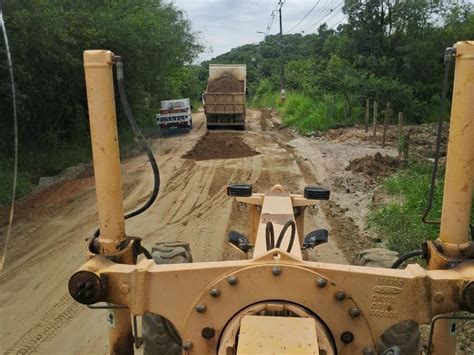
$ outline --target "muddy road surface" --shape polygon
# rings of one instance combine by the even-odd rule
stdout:
[[[227,232],[232,229],[246,233],[247,217],[226,194],[226,186],[230,183],[252,183],[256,192],[268,190],[275,184],[281,184],[292,192],[301,194],[305,185],[318,184],[332,188],[331,202],[322,202],[317,215],[307,215],[305,228],[309,231],[317,227],[329,229],[331,242],[310,253],[311,260],[347,263],[355,252],[371,246],[370,233],[365,230],[364,218],[371,200],[370,180],[346,170],[349,160],[378,152],[394,155],[393,147],[382,150],[368,143],[363,145],[302,137],[282,126],[276,117],[269,111],[248,110],[246,131],[213,131],[207,134],[203,113],[194,115],[195,127],[191,133],[155,139],[150,141],[161,170],[161,189],[157,202],[143,214],[126,222],[126,234],[143,238],[143,244],[149,248],[158,241],[183,240],[190,243],[194,261],[214,261],[241,257],[226,243]],[[74,302],[67,292],[67,283],[70,276],[84,261],[85,238],[93,233],[97,224],[94,183],[90,169],[84,169],[83,173],[71,180],[62,181],[35,193],[18,202],[15,222],[4,271],[0,274],[0,352],[8,354],[108,354],[105,311],[89,309]],[[127,212],[146,202],[152,187],[153,176],[145,156],[140,156],[123,161],[123,192]],[[0,233],[5,233],[5,226],[1,226]]]

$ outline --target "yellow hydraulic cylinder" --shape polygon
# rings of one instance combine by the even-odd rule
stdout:
[[[97,202],[100,230],[99,242],[100,248],[100,254],[112,254],[118,252],[119,245],[126,239],[125,230],[123,201],[120,163],[112,68],[114,55],[111,51],[103,50],[89,50],[84,52],[84,64],[90,124]],[[133,354],[133,341],[130,312],[127,308],[110,309],[108,316],[109,324],[109,348],[110,354]],[[124,253],[118,261],[129,264],[134,263],[131,248],[128,253]]]
[[[117,253],[117,245],[125,239],[124,213],[118,139],[115,105],[112,68],[113,62],[113,52],[105,50],[89,50],[84,52],[84,62],[91,135],[98,211],[100,230],[99,242],[102,254]]]
[[[468,238],[474,179],[474,41],[463,41],[455,44],[456,52],[456,58],[452,105],[449,134],[445,182],[439,240],[443,245],[443,249],[446,256],[457,257],[460,250],[468,247],[470,242]],[[435,324],[432,354],[437,355],[454,354],[456,349],[456,334],[452,331],[453,323],[448,320],[441,320]],[[431,269],[442,268],[442,265],[431,264]]]
[[[447,156],[445,182],[441,220],[440,237],[441,242],[460,245],[468,243],[468,238],[474,179],[474,41],[463,41],[455,44],[456,54],[455,74]]]

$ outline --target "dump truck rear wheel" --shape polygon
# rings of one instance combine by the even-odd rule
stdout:
[[[143,316],[142,320],[143,338],[144,354],[149,355],[155,354],[162,355],[177,355],[182,353],[182,341],[177,331],[174,327],[167,319],[155,314],[148,313]],[[192,255],[188,243],[179,242],[166,242],[158,243],[153,246],[151,254],[156,264],[167,264],[192,263]]]
[[[379,353],[381,354],[386,350],[393,346],[397,346],[403,355],[419,354],[420,333],[418,324],[414,321],[410,320],[398,323],[386,330],[380,338],[377,345]],[[353,265],[373,267],[388,268],[398,259],[398,253],[389,249],[379,248],[373,248],[371,249],[363,250],[355,255],[352,261]]]

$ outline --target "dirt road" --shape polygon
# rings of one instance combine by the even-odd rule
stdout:
[[[306,231],[319,227],[329,229],[331,242],[311,254],[310,259],[345,263],[355,251],[371,244],[368,233],[364,231],[364,216],[371,201],[367,179],[355,176],[345,169],[349,160],[380,151],[387,155],[395,153],[390,148],[382,150],[367,143],[361,146],[348,142],[336,143],[324,140],[300,137],[290,130],[281,128],[277,118],[268,112],[249,110],[247,132],[232,132],[233,139],[227,139],[228,132],[211,132],[206,139],[218,139],[222,148],[214,151],[192,151],[196,144],[206,133],[203,114],[194,115],[195,127],[191,134],[156,139],[151,142],[161,170],[162,186],[158,200],[147,212],[126,222],[127,234],[143,237],[144,246],[151,247],[155,242],[167,240],[184,240],[190,243],[195,261],[209,261],[240,257],[226,243],[227,232],[232,229],[245,232],[246,214],[239,211],[225,192],[226,185],[235,182],[254,184],[254,191],[265,191],[279,182],[292,192],[302,192],[305,185],[319,183],[332,189],[332,201],[322,203],[318,214],[307,218]],[[85,171],[82,175],[72,180],[62,182],[37,193],[18,203],[16,220],[5,269],[0,276],[0,313],[2,317],[0,331],[0,352],[11,354],[39,353],[44,354],[107,354],[107,330],[104,311],[94,311],[74,302],[68,294],[67,283],[70,276],[83,261],[84,238],[94,232],[97,221],[93,177]],[[124,193],[126,210],[134,209],[147,199],[152,183],[152,175],[145,157],[140,156],[123,162]],[[246,156],[229,159],[215,159],[222,150],[232,149],[234,144],[241,148],[241,142],[249,146],[241,152]]]

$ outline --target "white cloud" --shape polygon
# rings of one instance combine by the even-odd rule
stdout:
[[[272,11],[276,8],[278,0],[172,0],[176,7],[185,11],[192,24],[193,31],[200,32],[202,42],[208,49],[199,57],[199,61],[209,59],[244,44],[259,42],[263,39],[263,35],[255,32],[260,31],[265,32]],[[320,0],[314,10],[293,32],[299,32],[303,30],[307,33],[315,32],[320,24],[327,22],[330,27],[344,19],[341,9],[343,4],[343,0]],[[286,33],[300,21],[317,2],[313,0],[286,0],[283,9],[283,32]],[[279,29],[278,15],[276,15],[270,34],[278,33]]]

